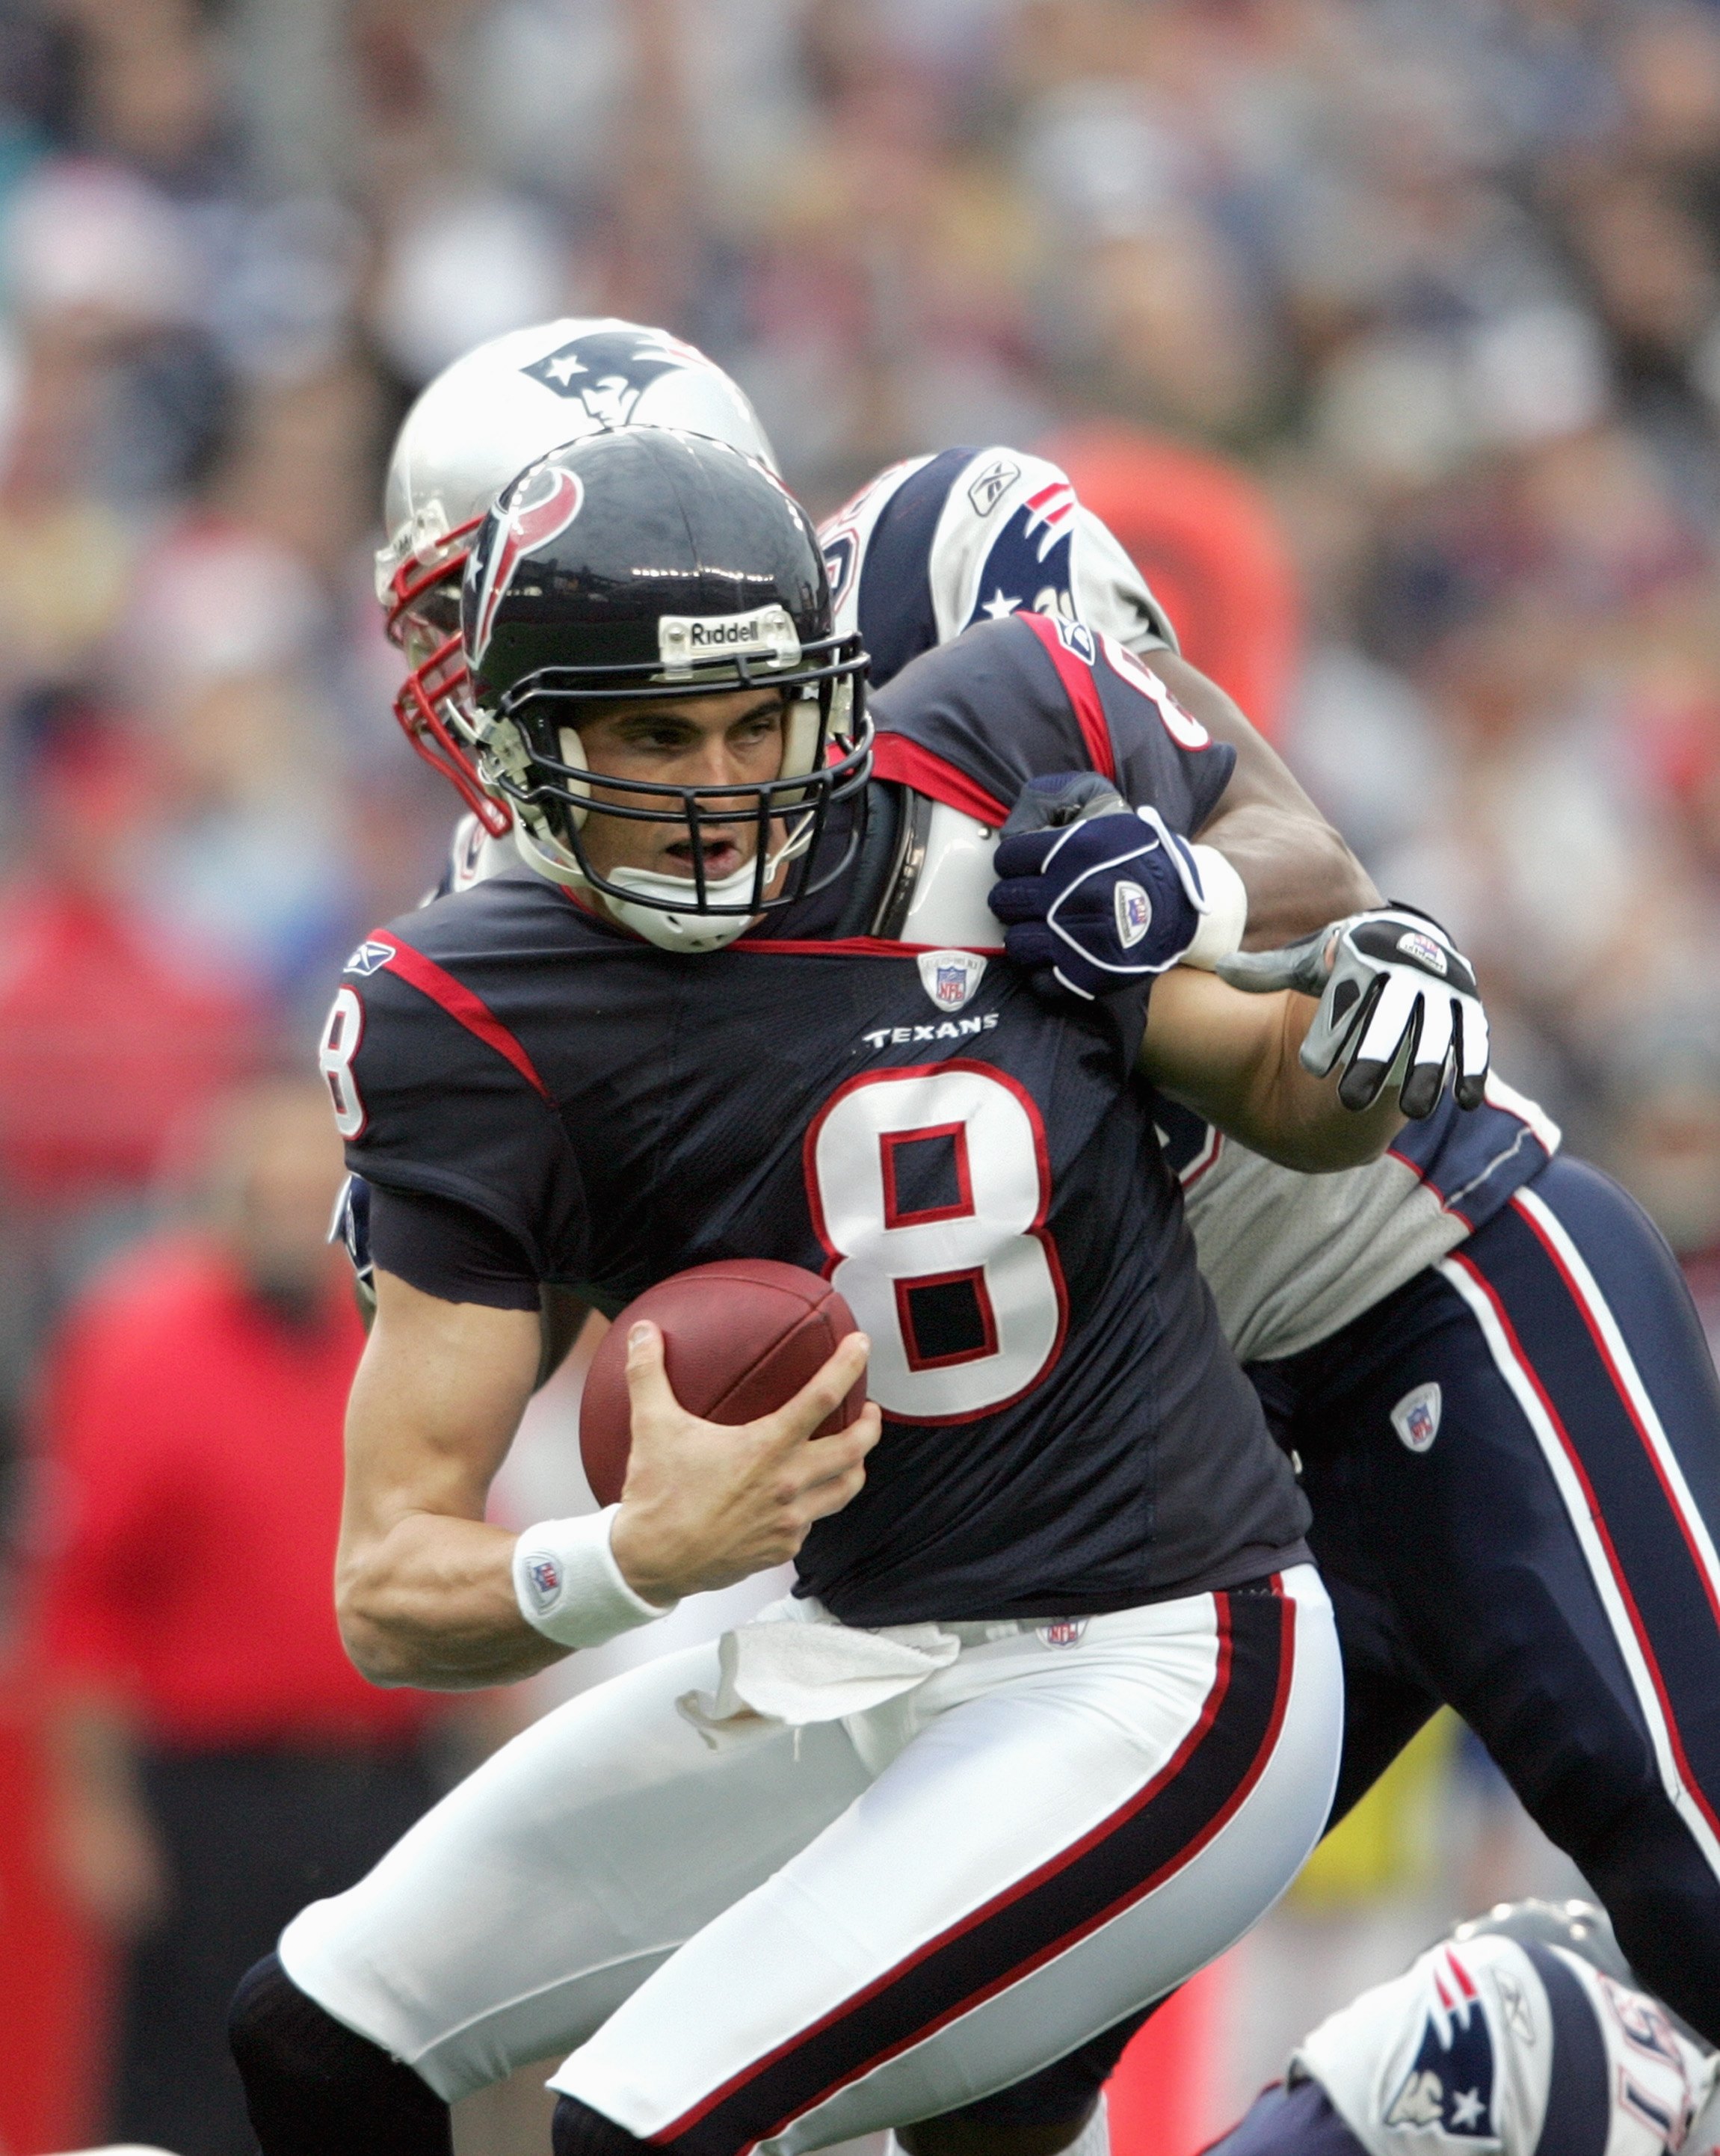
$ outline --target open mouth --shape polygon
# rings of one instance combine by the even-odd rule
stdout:
[[[704,872],[707,880],[716,880],[733,874],[744,865],[745,857],[739,844],[732,838],[708,829],[702,835],[702,855]],[[684,874],[691,880],[694,875],[695,848],[691,840],[681,840],[670,844],[665,850],[669,860],[674,864],[674,872]]]

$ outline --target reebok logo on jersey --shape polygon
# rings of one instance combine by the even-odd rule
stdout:
[[[989,514],[999,500],[1020,476],[1020,467],[1009,459],[998,459],[975,478],[968,489],[968,497],[976,514],[982,518]]]
[[[1390,1411],[1390,1419],[1403,1445],[1414,1453],[1425,1453],[1437,1436],[1442,1410],[1442,1392],[1439,1382],[1430,1381],[1415,1388],[1404,1396]]]
[[[1446,976],[1448,968],[1445,952],[1435,939],[1419,931],[1409,930],[1398,938],[1396,947],[1399,951],[1440,978]]]
[[[997,1029],[999,1013],[990,1011],[981,1014],[963,1017],[954,1021],[947,1019],[937,1024],[917,1024],[874,1029],[863,1034],[860,1038],[875,1051],[887,1045],[915,1045],[942,1040],[956,1040]]]
[[[920,953],[917,961],[920,978],[928,997],[938,1009],[952,1013],[963,1007],[978,988],[987,968],[986,957],[968,951],[945,949]]]
[[[793,622],[783,606],[772,603],[745,613],[711,617],[661,616],[659,622],[660,659],[667,673],[688,673],[699,665],[740,654],[762,659],[773,667],[792,667],[798,664],[802,649]]]
[[[379,940],[367,939],[359,945],[347,962],[342,972],[367,977],[373,973],[395,956],[395,946]]]
[[[1152,902],[1144,888],[1132,880],[1120,880],[1115,886],[1114,904],[1117,932],[1121,947],[1125,950],[1132,948],[1147,936],[1153,919]]]
[[[1523,1988],[1503,1965],[1496,1965],[1492,1972],[1493,1985],[1511,2030],[1526,2046],[1533,2047],[1537,2041],[1533,2015]]]

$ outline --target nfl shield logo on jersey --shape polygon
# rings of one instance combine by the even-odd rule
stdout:
[[[955,950],[938,950],[919,954],[918,967],[922,984],[932,1002],[942,1011],[956,1011],[966,1005],[986,971],[987,959],[973,952]]]
[[[1430,1382],[1413,1389],[1391,1409],[1390,1419],[1404,1445],[1413,1452],[1424,1453],[1431,1446],[1439,1430],[1442,1405],[1442,1390],[1438,1382]]]

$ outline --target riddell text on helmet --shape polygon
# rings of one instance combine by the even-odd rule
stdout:
[[[775,665],[795,665],[800,657],[799,639],[792,619],[782,605],[769,605],[743,614],[708,617],[661,616],[659,624],[660,655],[665,666],[687,666],[701,656],[744,649],[768,653]]]

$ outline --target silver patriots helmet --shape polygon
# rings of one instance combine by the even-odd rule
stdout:
[[[857,635],[838,638],[823,558],[811,521],[769,469],[727,444],[690,432],[634,425],[563,445],[530,466],[505,490],[479,532],[465,566],[461,598],[463,651],[470,683],[460,721],[480,783],[512,808],[519,848],[546,875],[604,896],[616,918],[661,947],[690,952],[721,947],[761,914],[821,890],[846,870],[860,846],[872,731],[865,712],[865,654]],[[614,778],[588,770],[579,733],[582,716],[619,700],[679,700],[768,685],[785,697],[783,760],[777,777],[760,783],[701,786]],[[599,873],[582,839],[588,818],[685,825],[691,877],[626,868]],[[706,871],[704,827],[744,818],[757,826],[754,858],[725,877]],[[830,808],[850,800],[856,808],[846,846],[819,849]]]
[[[460,583],[472,542],[495,497],[525,465],[571,439],[634,424],[680,427],[727,442],[774,470],[774,453],[750,404],[734,381],[695,348],[661,330],[611,318],[566,318],[490,339],[448,367],[420,393],[398,431],[390,458],[383,502],[387,542],[376,556],[376,585],[391,639],[405,650],[409,669],[394,701],[395,716],[417,752],[445,777],[490,833],[501,837],[511,823],[507,803],[484,790],[454,716],[465,684],[458,620]]]
[[[1605,1912],[1593,1903],[1574,1897],[1557,1902],[1533,1897],[1513,1902],[1496,1904],[1486,1915],[1459,1923],[1450,1936],[1457,1943],[1480,1936],[1503,1936],[1522,1943],[1537,1943],[1564,1948],[1620,1984],[1633,1989],[1642,1989],[1619,1945]]]

